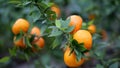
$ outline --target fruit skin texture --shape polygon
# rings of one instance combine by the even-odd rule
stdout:
[[[90,33],[94,34],[96,31],[96,26],[93,24],[89,26],[88,29],[90,32]]]
[[[34,34],[38,36],[40,36],[40,29],[39,28],[35,26],[35,27],[32,28],[31,33],[31,34],[35,35]]]
[[[29,28],[30,25],[28,21],[24,19],[21,18],[19,19],[14,23],[12,27],[12,31],[15,35],[19,34],[22,29],[23,32],[27,32]]]
[[[70,49],[67,48],[65,51],[64,56],[64,61],[67,66],[72,67],[77,67],[83,64],[84,63],[84,59],[82,59],[79,61],[76,60],[76,56],[74,52],[72,53],[71,54],[72,55],[69,55],[70,53]]]
[[[32,43],[33,44],[35,44],[41,48],[43,48],[45,44],[45,42],[43,38],[42,37],[38,38],[40,37],[35,37]]]
[[[83,21],[81,17],[76,15],[71,15],[73,16],[67,17],[70,18],[70,24],[68,25],[73,26],[74,26],[74,28],[72,32],[70,33],[73,34],[79,30],[82,26],[82,21]]]
[[[51,10],[55,12],[58,18],[59,18],[61,13],[60,9],[57,5],[53,5],[51,8]]]
[[[23,38],[19,39],[20,40],[16,40],[15,41],[16,37],[14,37],[14,42],[15,46],[25,48],[25,45],[23,41]]]
[[[43,38],[41,37],[42,38],[35,37],[33,42],[31,43],[37,45],[38,47],[43,48],[45,44],[45,42]],[[32,51],[34,52],[38,52],[38,50],[34,47],[32,47]]]
[[[92,35],[86,30],[81,30],[77,31],[73,36],[73,40],[74,39],[79,43],[84,43],[84,47],[89,50],[91,49],[92,45]]]
[[[43,38],[42,37],[38,39],[35,43],[35,44],[41,48],[43,48],[45,44],[45,42]]]

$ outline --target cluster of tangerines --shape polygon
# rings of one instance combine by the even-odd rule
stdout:
[[[83,21],[81,17],[77,15],[73,15],[67,18],[70,18],[70,23],[69,24],[70,26],[74,26],[74,28],[70,33],[72,36],[73,34],[73,39],[74,39],[79,43],[84,43],[84,47],[88,50],[90,50],[92,46],[92,35],[96,33],[96,26],[93,24],[88,25],[87,30],[83,30],[81,29],[82,25],[82,21]],[[64,60],[65,64],[69,67],[78,67],[84,63],[85,61],[89,59],[90,58],[82,58],[81,60],[77,61],[75,52],[73,51],[70,55],[71,49],[69,46],[64,50]],[[55,12],[59,19],[60,15],[60,8],[58,6],[54,5],[55,6],[52,6],[51,10]],[[100,33],[102,37],[103,40],[106,40],[107,36],[107,34],[105,30],[102,30]],[[90,16],[89,14],[89,19],[92,20],[94,20],[95,16],[96,15],[92,14]],[[85,52],[84,55],[88,57],[90,56],[90,53],[89,52]]]
[[[92,33],[93,35],[96,31],[96,28],[94,24],[93,26],[93,24],[88,27],[87,30],[85,30],[81,29],[82,25],[82,21],[83,21],[81,17],[77,15],[73,15],[69,17],[70,19],[70,23],[69,24],[70,26],[74,26],[74,28],[70,33],[73,37],[73,39],[77,41],[79,44],[82,43],[83,43],[85,48],[88,50],[90,50],[92,47]],[[85,60],[86,59],[82,58],[78,61],[77,61],[75,52],[73,51],[70,55],[71,49],[69,46],[65,49],[64,56],[64,61],[67,66],[72,67],[77,67],[83,64]],[[88,55],[88,53],[84,54],[87,55]],[[74,46],[76,46],[75,44]]]
[[[29,42],[33,45],[37,45],[39,48],[43,48],[45,44],[45,42],[43,38],[42,38],[40,33],[40,29],[36,26],[33,27],[29,33],[28,31],[30,27],[30,23],[25,19],[21,18],[17,20],[16,21],[13,25],[12,27],[12,31],[15,36],[14,35],[14,39],[13,42],[14,40],[14,45],[21,48],[27,48],[27,46],[25,42],[24,37],[25,36],[27,36],[29,34],[30,35],[29,40],[33,34],[35,36],[33,41]],[[58,17],[60,16],[60,10],[58,6],[57,5],[53,5],[51,8],[51,10],[55,12]],[[24,33],[24,36],[22,37],[18,39],[16,39],[17,35],[19,35],[21,31]],[[37,51],[36,50],[33,46],[31,47],[33,51]]]
[[[28,31],[30,27],[30,23],[26,20],[21,18],[17,20],[16,21],[13,25],[12,27],[12,31],[14,35],[14,45],[21,48],[27,48],[28,46],[26,44],[24,37],[27,36],[28,36],[29,39],[33,36],[35,37],[33,39],[30,43],[30,44],[35,45],[40,48],[43,48],[44,46],[45,41],[44,40],[41,36],[40,31],[40,29],[36,26],[33,27],[30,31],[29,33]],[[15,38],[18,36],[16,35],[19,35],[22,30],[23,34],[19,39]],[[33,47],[35,46],[31,46],[31,50],[35,51],[38,50]],[[28,35],[28,34],[29,34],[30,35]]]
[[[24,39],[25,36],[28,36],[28,38],[31,38],[32,35],[34,35],[34,39],[30,42],[32,45],[36,45],[41,48],[45,47],[44,46],[45,41],[44,40],[41,36],[40,31],[40,29],[36,26],[33,27],[30,31],[31,32],[28,32],[30,25],[30,23],[26,20],[21,18],[19,19],[14,23],[12,27],[12,31],[14,34],[15,35],[14,40],[14,44],[18,47],[26,48],[27,47]],[[74,28],[70,33],[73,37],[73,39],[77,41],[79,44],[82,43],[84,44],[84,46],[87,50],[91,50],[92,46],[92,34],[96,33],[96,26],[93,24],[89,25],[87,29],[88,30],[85,30],[81,29],[83,20],[82,19],[80,16],[76,15],[72,15],[69,17],[67,17],[71,19],[70,20],[69,26],[74,26]],[[64,61],[67,66],[72,67],[78,67],[84,63],[86,59],[85,58],[81,58],[79,61],[76,59],[76,55],[74,51],[70,54],[71,50],[71,49],[68,45],[64,51]],[[55,12],[58,18],[60,15],[60,9],[56,6],[52,6],[51,10]],[[20,34],[21,30],[22,31],[24,35],[19,39],[16,40],[16,36]],[[33,47],[35,46],[33,46],[31,47],[32,51],[36,51],[37,50]],[[84,54],[87,56],[89,56],[89,52],[88,52]]]

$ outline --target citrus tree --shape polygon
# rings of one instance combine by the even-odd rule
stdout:
[[[21,62],[27,62],[33,61],[31,66],[35,67],[36,68],[53,68],[53,67],[57,68],[61,66],[60,68],[71,67],[82,67],[86,68],[86,64],[88,67],[93,64],[92,68],[93,67],[100,68],[117,67],[115,68],[119,67],[119,63],[120,59],[119,57],[108,57],[114,54],[109,53],[111,49],[111,45],[115,45],[113,44],[117,41],[116,40],[111,42],[111,37],[109,40],[107,32],[105,30],[105,26],[108,31],[107,27],[110,27],[109,23],[108,25],[104,24],[102,27],[100,22],[104,20],[104,16],[108,16],[114,12],[115,13],[119,13],[114,10],[118,10],[117,8],[111,9],[112,10],[107,9],[105,14],[101,14],[101,4],[99,0],[94,1],[94,0],[90,1],[86,0],[76,1],[69,0],[64,1],[56,0],[57,1],[47,0],[20,0],[22,1],[16,0],[10,0],[12,1],[7,1],[7,4],[2,4],[5,1],[1,1],[0,3],[4,6],[6,6],[9,10],[6,15],[11,17],[1,23],[10,22],[11,20],[10,25],[4,26],[11,26],[7,28],[9,30],[10,36],[8,35],[11,41],[9,45],[7,47],[8,51],[7,52],[8,54],[0,59],[1,67],[6,67],[6,68],[10,66],[11,62],[15,62],[15,60],[18,64]],[[103,0],[104,1],[102,1],[105,7],[113,2],[116,2],[113,4],[115,7],[119,5],[120,4],[116,4],[117,0],[108,2]],[[3,9],[4,11],[1,11],[1,13],[8,10],[7,9]],[[2,42],[0,43],[4,45],[4,41],[0,41]],[[6,47],[2,46],[1,49],[5,48]],[[105,22],[109,21],[109,17],[106,21]],[[6,17],[4,14],[2,18]],[[88,5],[84,4],[88,2]],[[10,12],[14,12],[11,15]],[[119,33],[117,33],[112,34],[115,35]],[[119,54],[118,52],[115,56]],[[5,51],[1,53],[3,53],[6,51],[2,50],[3,51]],[[13,63],[12,66],[14,67]],[[116,39],[119,40],[119,38]],[[119,21],[119,16],[118,19]]]

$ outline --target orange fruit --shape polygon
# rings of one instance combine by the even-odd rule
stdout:
[[[82,18],[81,17],[76,15],[71,15],[73,16],[67,17],[70,18],[70,24],[68,25],[73,26],[74,26],[74,28],[72,32],[70,33],[73,34],[79,30],[81,28],[82,24]]]
[[[107,32],[104,30],[101,31],[102,39],[105,40],[107,39]]]
[[[93,24],[89,26],[88,29],[90,32],[90,33],[94,34],[96,31],[96,26]]]
[[[92,35],[90,34],[91,33],[86,30],[81,30],[77,31],[73,36],[73,40],[74,39],[79,43],[84,43],[84,47],[89,50],[91,49],[92,45]]]
[[[24,43],[23,38],[19,39],[20,40],[16,40],[15,41],[16,37],[14,37],[14,42],[15,46],[25,48],[25,44]]]
[[[53,5],[51,8],[51,10],[55,12],[58,18],[59,18],[61,13],[60,9],[57,5]]]
[[[35,26],[35,27],[32,28],[31,33],[32,34],[37,35],[35,36],[40,36],[40,29],[39,28]]]
[[[21,18],[19,19],[13,24],[12,28],[12,32],[15,34],[19,34],[22,29],[23,32],[27,32],[29,28],[30,25],[28,21],[24,19]]]
[[[70,54],[70,48],[68,49],[66,49],[64,55],[64,61],[67,66],[72,67],[77,67],[83,64],[84,63],[84,59],[82,59],[79,61],[77,61],[76,56],[76,54],[74,52]]]
[[[91,14],[87,17],[91,20],[95,19],[95,14]]]
[[[38,39],[35,43],[35,44],[41,48],[43,48],[45,43],[44,39],[42,37]]]
[[[31,43],[37,45],[38,47],[43,48],[45,44],[45,42],[43,38],[41,37],[42,38],[35,37],[33,42]],[[35,52],[39,51],[34,47],[32,47],[32,51]]]

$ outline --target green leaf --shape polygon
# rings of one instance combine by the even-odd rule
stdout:
[[[14,47],[11,49],[9,49],[9,52],[11,56],[16,56],[17,48],[18,47]]]
[[[9,61],[10,59],[10,57],[8,56],[6,56],[0,59],[0,63],[4,63]]]
[[[72,46],[70,47],[74,48],[74,49],[76,56],[77,62],[78,60],[79,62],[84,55],[83,56],[84,53],[84,52],[88,51],[84,46],[84,44],[82,43],[79,44],[76,40],[73,39],[72,42]]]
[[[85,48],[83,43],[80,43],[79,46],[79,50],[82,52],[86,52],[89,51]]]
[[[101,56],[101,52],[100,51],[96,51],[95,54],[98,58],[99,57]]]
[[[78,43],[75,39],[72,41],[72,44],[75,48],[76,49],[78,50],[76,51],[83,52],[81,53],[86,52],[89,51],[85,48],[83,43]]]
[[[42,10],[43,12],[49,7],[43,2],[39,2],[41,3],[37,3]]]
[[[22,2],[20,1],[16,0],[18,1],[10,1],[7,3],[16,4],[20,4]]]
[[[36,11],[32,11],[31,18],[32,16],[33,22],[36,22],[40,20],[43,21],[42,17],[40,17],[40,16]],[[31,26],[31,25],[30,24],[30,26]]]
[[[0,46],[4,44],[4,41],[2,40],[0,40]]]
[[[70,20],[70,19],[69,17],[66,21],[65,19],[65,25],[68,26],[69,26]]]
[[[48,28],[52,29],[56,29],[58,27],[54,26],[49,26]]]
[[[28,47],[32,47],[32,46],[28,37],[25,36],[23,39],[25,43]]]
[[[41,62],[44,66],[44,68],[49,68],[51,67],[47,65],[49,64],[51,59],[49,54],[45,54],[40,57]],[[40,63],[40,62],[39,61],[39,63]]]
[[[61,28],[61,24],[60,20],[56,20],[55,23],[56,27]]]
[[[53,3],[49,3],[47,4],[49,8],[50,7],[55,4]]]
[[[101,35],[99,34],[94,34],[93,36],[93,40],[95,40],[101,38]]]
[[[72,41],[72,45],[74,46],[78,45],[78,43],[74,38]]]
[[[69,27],[70,19],[65,20],[65,21],[61,19],[60,21],[62,24],[61,25],[63,29],[67,29]]]
[[[87,26],[86,22],[84,22],[83,21],[82,26]]]
[[[62,35],[63,32],[57,29],[58,28],[53,28],[51,33],[50,33],[49,37],[58,36]]]
[[[25,2],[21,5],[25,6],[29,6],[32,2],[33,1],[28,1],[26,2]]]
[[[69,26],[69,28],[65,29],[65,32],[69,33],[70,32],[74,29],[74,26]]]
[[[73,53],[74,49],[75,48],[70,48],[70,54],[68,55],[71,55]]]
[[[46,26],[48,25],[42,25],[40,29],[41,29],[41,36],[47,35],[45,33],[45,32],[48,27]]]
[[[94,22],[94,20],[92,20],[88,22],[88,25],[92,25]]]
[[[54,11],[48,10],[49,11],[46,11],[47,16],[48,14],[48,18],[51,20],[49,21],[54,20],[58,17],[56,17],[56,13]]]
[[[24,55],[26,60],[29,61],[29,55],[25,53],[25,55]]]
[[[111,68],[119,68],[119,62],[116,62],[112,64],[108,67]]]
[[[88,24],[87,26],[86,22],[83,22],[82,24],[82,28],[81,29],[87,30],[88,28]]]
[[[96,55],[98,59],[100,59],[104,58],[105,54],[105,50],[97,50],[95,51],[95,55]]]
[[[22,30],[20,30],[20,33],[16,35],[16,37],[14,41],[16,41],[20,40],[23,36],[24,34]]]
[[[56,37],[52,44],[52,49],[56,48],[59,44],[60,45],[61,38],[60,37]]]
[[[34,40],[35,36],[36,35],[31,35],[30,39],[28,40],[31,42]]]
[[[98,64],[97,63],[96,68],[103,68],[105,67],[100,64]]]
[[[80,61],[82,57],[82,53],[75,49],[74,51],[75,51],[77,61]]]
[[[21,2],[20,4],[17,4],[16,7],[22,7],[23,6]]]
[[[40,2],[42,3],[40,4],[43,8],[47,9],[45,8],[48,8],[48,5],[44,2]]]

